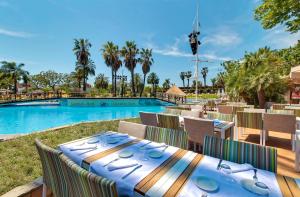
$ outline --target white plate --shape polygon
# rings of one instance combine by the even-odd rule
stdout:
[[[162,157],[164,152],[155,150],[151,151],[148,153],[148,155],[151,159],[152,158],[161,158]]]
[[[119,155],[120,158],[128,158],[132,156],[133,156],[133,152],[129,150],[126,150],[119,153]]]
[[[255,185],[255,181],[250,179],[243,179],[242,181],[241,179],[241,184],[243,187],[244,188],[249,191],[255,194],[259,195],[263,195],[265,196],[269,194],[269,190],[267,189],[265,189],[258,187]]]
[[[99,139],[95,138],[91,139],[86,142],[89,144],[94,144],[99,142]]]
[[[208,177],[202,176],[197,176],[199,177],[195,177],[194,182],[195,185],[201,189],[208,192],[213,192],[217,190],[218,190],[219,186],[219,185],[215,180]]]

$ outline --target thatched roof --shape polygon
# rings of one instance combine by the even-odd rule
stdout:
[[[170,89],[166,91],[166,94],[170,95],[179,96],[186,96],[186,94],[179,88],[175,85],[173,85]]]

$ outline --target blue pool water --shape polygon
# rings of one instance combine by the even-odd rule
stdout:
[[[0,134],[20,134],[29,133],[46,129],[84,121],[108,120],[134,117],[138,117],[140,111],[155,112],[161,112],[164,110],[164,106],[169,104],[162,102],[158,102],[155,100],[149,102],[149,100],[145,102],[143,101],[136,102],[131,100],[126,99],[122,100],[123,99],[106,100],[105,102],[97,100],[77,99],[79,100],[64,100],[60,101],[61,104],[57,106],[45,106],[41,105],[35,106],[20,106],[0,107]]]

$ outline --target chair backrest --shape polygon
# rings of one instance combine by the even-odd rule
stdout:
[[[67,182],[66,183],[69,190],[73,197],[79,197],[83,196],[88,197],[118,197],[117,192],[116,183],[113,181],[96,175],[85,170],[69,159],[64,155],[59,155],[59,162],[63,169],[63,176],[66,177]]]
[[[274,114],[282,114],[293,115],[294,113],[294,111],[289,109],[277,110],[272,109],[268,109],[267,112],[267,113]]]
[[[233,114],[235,114],[236,116],[237,112],[242,111],[244,111],[245,108],[250,108],[246,106],[233,106]]]
[[[119,123],[118,132],[122,133],[126,133],[132,136],[142,139],[144,139],[146,134],[146,127],[148,126],[141,124],[135,123],[123,121],[120,121]]]
[[[276,103],[278,104],[275,103],[273,105],[272,103],[271,109],[276,110],[281,110],[285,109],[286,106],[289,106],[289,104],[280,104]]]
[[[181,109],[167,108],[165,108],[165,112],[166,114],[179,115],[181,114]]]
[[[181,116],[184,116],[198,118],[202,118],[203,116],[203,112],[199,110],[187,111],[189,110],[182,110],[181,112]]]
[[[203,111],[203,108],[205,108],[201,105],[191,105],[190,108],[191,106],[191,110],[199,110]]]
[[[296,130],[296,117],[295,115],[281,114],[264,114],[264,118],[263,119],[264,123],[263,125],[263,129],[269,131],[276,131],[281,132],[294,134]]]
[[[208,110],[207,115],[207,119],[213,120],[216,119],[224,121],[233,122],[234,116],[231,114],[225,114],[217,112],[209,112]]]
[[[266,113],[266,109],[262,109],[248,108],[244,108],[244,112],[248,112],[261,113]]]
[[[178,129],[180,128],[179,117],[180,116],[171,115],[161,114],[157,114],[158,122],[158,126],[164,128]]]
[[[70,196],[69,189],[66,184],[66,178],[63,174],[63,169],[59,161],[59,157],[62,153],[63,152],[54,149],[44,144],[39,140],[35,138],[35,144],[41,161],[43,174],[43,180],[45,185],[49,188],[50,188],[54,195],[58,197],[59,196],[64,196],[62,197]]]
[[[206,136],[204,140],[203,150],[203,154],[206,155],[218,158],[222,158],[222,159],[241,164],[246,163],[250,164],[256,168],[273,172],[277,173],[277,149],[273,147],[262,146],[260,145],[237,141],[231,140],[224,140],[216,137],[210,136]]]
[[[218,111],[219,113],[228,114],[233,114],[233,106],[219,105],[218,105],[217,109],[218,107]]]
[[[157,115],[156,113],[140,112],[140,114],[139,112],[142,124],[152,126],[158,126]]]
[[[294,114],[296,117],[300,117],[300,109],[294,109],[293,112],[294,110]]]
[[[263,128],[263,113],[251,112],[237,112],[236,119],[236,126],[239,127],[249,128],[262,130]]]
[[[211,120],[197,118],[187,118],[185,117],[184,119],[185,131],[189,132],[188,133],[188,137],[189,141],[191,141],[200,144],[201,147],[203,145],[204,137],[207,135],[214,135],[214,122]]]
[[[146,139],[160,143],[165,143],[168,145],[169,145],[184,149],[188,149],[188,135],[186,131],[180,130],[176,130],[167,128],[163,128],[159,127],[148,126],[146,131],[146,135],[145,139]]]

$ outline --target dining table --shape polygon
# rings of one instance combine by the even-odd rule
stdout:
[[[267,171],[254,168],[249,164],[239,164],[200,154],[168,145],[134,137],[127,134],[110,131],[105,131],[98,134],[59,145],[59,149],[68,157],[83,168],[95,174],[115,181],[119,196],[177,196],[184,197],[219,196],[250,196],[267,195],[271,197],[290,196],[299,196],[300,192],[300,180],[284,176]]]

